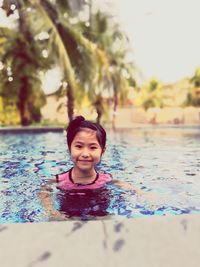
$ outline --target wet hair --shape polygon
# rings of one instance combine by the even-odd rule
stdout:
[[[104,147],[105,149],[106,141],[106,132],[102,126],[100,124],[96,123],[86,120],[85,119],[83,116],[77,116],[75,119],[70,122],[67,128],[67,144],[70,151],[71,145],[76,134],[86,128],[96,131],[96,136],[99,143],[103,151]]]

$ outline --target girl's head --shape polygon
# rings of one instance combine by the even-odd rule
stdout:
[[[68,126],[67,131],[67,142],[69,150],[70,152],[71,150],[71,145],[75,137],[78,132],[83,131],[89,129],[95,132],[96,136],[96,138],[102,150],[102,152],[104,152],[106,144],[106,132],[103,127],[99,124],[86,120],[85,119],[83,116],[78,116],[73,120],[72,120]]]
[[[74,167],[80,171],[94,171],[95,166],[100,162],[102,154],[105,150],[106,140],[106,133],[102,126],[96,123],[85,120],[83,116],[79,116],[73,120],[69,125],[67,129],[67,141],[70,154],[72,160],[74,164]]]

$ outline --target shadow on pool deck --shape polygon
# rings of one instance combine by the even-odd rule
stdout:
[[[121,266],[132,267],[199,267],[200,257],[200,215],[178,215],[176,216],[149,216],[145,218],[116,220],[79,222],[74,221],[41,223],[13,224],[0,225],[0,248],[1,246],[0,261],[2,267],[28,267],[41,266],[45,267],[66,266],[79,266],[83,267],[90,266],[100,267],[104,266],[111,267],[117,267]]]

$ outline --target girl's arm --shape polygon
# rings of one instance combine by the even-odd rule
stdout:
[[[147,201],[153,210],[156,210],[160,204],[165,203],[165,199],[158,194],[153,192],[149,192],[144,191],[141,189],[127,182],[117,180],[113,180],[110,182],[121,188],[125,190],[132,191],[136,193],[138,197],[138,201],[142,202]]]
[[[112,180],[111,183],[115,184],[117,186],[122,189],[135,192],[138,196],[140,199],[140,197],[145,201],[147,201],[153,205],[158,204],[158,203],[160,200],[160,195],[157,194],[152,192],[147,192],[127,182],[118,180]]]
[[[123,181],[122,181],[115,179],[116,180],[112,180],[111,183],[123,189],[136,192],[138,194],[145,194],[148,193],[139,188],[127,182]]]
[[[40,192],[38,194],[39,199],[40,199],[42,204],[46,210],[49,216],[49,217],[53,217],[53,218],[58,220],[61,219],[66,219],[66,217],[61,213],[57,210],[55,210],[53,206],[52,193],[53,190],[51,186],[54,184],[56,184],[56,179],[54,178],[50,180],[49,180],[46,185],[42,186]]]
[[[43,205],[49,213],[50,212],[53,210],[53,203],[52,199],[51,194],[53,190],[52,191],[51,185],[55,184],[56,180],[54,179],[52,179],[48,181],[47,184],[42,186],[40,192],[39,191],[38,196],[41,201]]]

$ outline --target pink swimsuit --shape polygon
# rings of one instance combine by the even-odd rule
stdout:
[[[74,183],[73,179],[72,181],[71,173],[72,169],[68,170],[70,171],[56,175],[56,179],[58,184],[57,188],[65,190],[84,189],[95,189],[100,188],[112,180],[112,176],[110,174],[102,173],[97,173],[96,179],[91,183],[83,185],[84,184]]]

